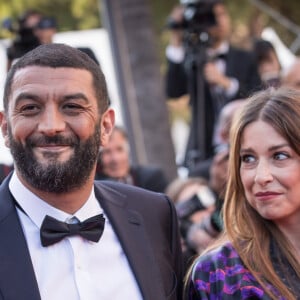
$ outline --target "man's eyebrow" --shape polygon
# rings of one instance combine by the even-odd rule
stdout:
[[[73,94],[65,95],[63,98],[66,100],[71,100],[82,99],[86,102],[88,102],[88,99],[85,94],[81,93],[77,93]]]
[[[16,97],[15,104],[16,106],[20,101],[27,100],[31,100],[36,101],[40,100],[40,97],[38,95],[27,92],[22,92]],[[79,100],[83,100],[86,102],[88,102],[89,101],[86,95],[82,93],[77,93],[73,94],[66,95],[62,98],[65,100],[74,100],[78,99]]]
[[[20,101],[28,99],[28,100],[32,100],[36,101],[40,98],[38,96],[31,93],[25,92],[20,93],[16,98],[15,103],[17,105]]]

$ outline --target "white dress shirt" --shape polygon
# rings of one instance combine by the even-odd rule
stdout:
[[[48,215],[62,221],[70,223],[75,216],[79,221],[83,221],[91,217],[103,212],[96,198],[93,189],[87,202],[73,215],[68,214],[49,205],[26,188],[20,181],[14,172],[9,184],[9,188],[15,199],[24,211],[17,209],[29,249],[34,270],[42,300],[83,300],[142,299],[140,290],[121,246],[105,213],[105,226],[103,234],[99,242],[97,243],[86,240],[78,236],[69,237],[53,245],[46,247],[42,246],[40,240],[40,228],[45,216]]]

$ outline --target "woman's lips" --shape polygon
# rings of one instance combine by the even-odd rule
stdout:
[[[280,195],[281,195],[281,193],[268,191],[266,192],[261,192],[255,193],[255,197],[259,199],[260,200],[270,200]]]

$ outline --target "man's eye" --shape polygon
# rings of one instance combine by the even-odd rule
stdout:
[[[75,112],[75,111],[79,111],[83,109],[82,106],[78,105],[79,104],[67,103],[69,104],[65,104],[63,107],[64,110]]]
[[[40,112],[40,108],[36,105],[34,104],[31,104],[23,106],[20,108],[20,112],[24,114],[33,114],[38,112],[39,110]]]

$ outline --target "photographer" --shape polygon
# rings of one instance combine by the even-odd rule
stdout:
[[[210,174],[209,185],[210,189],[214,192],[215,198],[215,208],[209,215],[204,218],[199,222],[193,222],[189,227],[186,233],[186,242],[189,248],[199,254],[220,234],[223,229],[223,224],[221,214],[223,203],[223,199],[227,180],[228,170],[229,149],[228,145],[224,145],[218,148],[218,152],[214,155],[210,169]]]
[[[189,266],[192,257],[197,254],[197,249],[193,247],[187,242],[187,238],[190,228],[195,224],[201,223],[212,214],[215,209],[216,195],[208,185],[207,181],[201,177],[187,178],[182,178],[178,177],[169,184],[166,190],[166,193],[170,199],[174,202],[176,209],[179,221],[182,248],[184,256],[184,263],[185,267]]]
[[[224,194],[228,176],[228,162],[229,156],[230,130],[235,117],[239,114],[239,112],[246,102],[242,99],[238,99],[226,104],[222,109],[219,116],[215,139],[216,144],[214,157],[212,159],[209,168],[209,176],[208,178],[209,186],[216,196],[215,208],[213,212],[198,222],[191,223],[187,230],[185,240],[189,248],[199,254],[206,248],[208,244],[212,241],[219,235],[223,228],[223,223],[221,213],[223,202]],[[197,166],[200,168],[194,170],[194,174],[190,174],[190,176],[201,176],[202,166]]]
[[[220,0],[201,0],[197,1],[182,1],[183,5],[176,6],[169,17],[168,27],[170,31],[170,42],[166,49],[166,55],[168,62],[168,67],[166,75],[166,90],[168,98],[177,98],[189,93],[192,115],[190,137],[186,153],[185,165],[189,168],[191,158],[196,162],[212,157],[213,153],[212,141],[215,128],[215,124],[222,106],[233,99],[244,98],[249,92],[259,89],[261,85],[253,55],[245,50],[238,49],[230,45],[231,21],[225,4]],[[192,39],[199,36],[198,49],[199,57],[191,58],[191,54],[195,54],[195,49],[191,49],[191,43],[185,39]],[[200,80],[204,83],[198,85],[197,97],[191,91],[191,82]],[[188,74],[190,68],[198,68],[197,78],[192,78]],[[202,41],[203,33],[207,34],[207,40]],[[196,60],[195,64],[191,66],[190,60]]]
[[[41,43],[37,36],[35,35],[34,30],[36,26],[43,16],[38,12],[34,10],[28,10],[18,19],[18,23],[16,29],[11,23],[8,29],[12,32],[16,34],[16,36],[11,45],[7,50],[7,70],[9,70],[14,61],[41,44]]]

